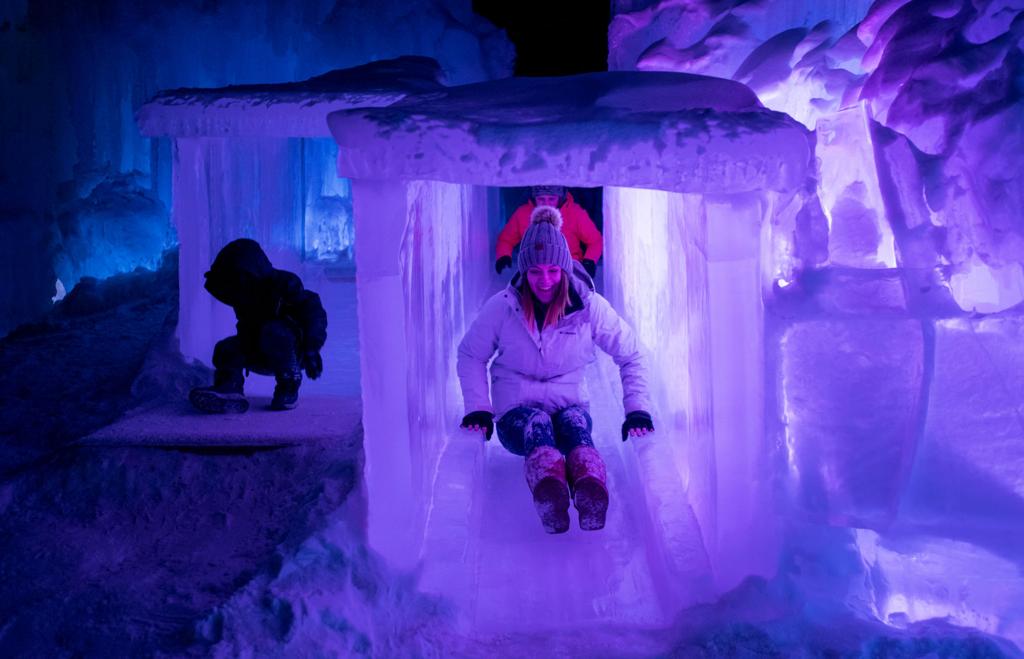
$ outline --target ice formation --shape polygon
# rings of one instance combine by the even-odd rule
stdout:
[[[115,238],[125,234],[122,224],[114,221],[111,233],[93,232],[96,254],[83,254],[84,244],[74,244],[66,255],[62,248],[97,227],[95,215],[86,218],[89,227],[74,227],[71,216],[58,226],[59,206],[81,205],[100,181],[133,181],[138,187],[132,195],[151,195],[170,208],[172,155],[169,141],[140,134],[133,114],[160,90],[301,81],[340,68],[405,55],[431,56],[443,65],[448,83],[459,84],[509,75],[514,52],[503,32],[472,12],[470,0],[432,0],[414,3],[331,0],[285,4],[272,2],[156,3],[143,6],[123,0],[102,0],[85,4],[55,4],[32,0],[5,4],[0,10],[0,58],[5,64],[0,80],[0,96],[18,101],[4,103],[0,111],[5,156],[0,165],[0,243],[11,246],[7,262],[20,273],[17,287],[9,276],[0,281],[0,335],[48,309],[55,286],[54,258],[83,264],[85,275],[98,277],[154,263],[161,251],[131,235],[133,254]],[[133,224],[145,234],[168,229],[166,211],[158,217],[147,212],[135,216]],[[44,255],[33,259],[19,258],[22,254]],[[124,257],[135,257],[126,267]]]
[[[28,264],[5,242],[7,262],[32,271],[25,300],[89,272],[94,237],[125,227],[105,201],[118,192],[116,171],[137,168],[150,173],[152,193],[131,195],[143,216],[156,217],[167,200],[181,241],[179,341],[184,356],[205,361],[233,319],[201,289],[202,275],[219,246],[239,234],[260,239],[276,265],[298,271],[332,313],[325,379],[306,387],[312,403],[301,420],[329,439],[338,416],[351,425],[361,396],[365,497],[331,509],[325,526],[196,624],[196,640],[222,654],[522,654],[771,655],[813,654],[1015,656],[1024,642],[1024,537],[1019,528],[1024,509],[1024,318],[1020,80],[1024,7],[1019,0],[832,0],[772,3],[737,0],[616,0],[609,35],[610,72],[553,79],[512,79],[470,84],[497,71],[479,44],[496,43],[463,2],[429,25],[469,27],[425,32],[418,46],[471,56],[444,84],[434,63],[417,57],[381,62],[292,84],[317,48],[335,48],[322,30],[303,45],[289,45],[289,27],[306,20],[285,7],[246,17],[232,37],[243,42],[275,20],[268,48],[290,53],[278,68],[246,67],[245,85],[225,86],[224,70],[181,82],[168,73],[215,47],[199,41],[180,44],[149,82],[181,89],[160,94],[137,115],[145,136],[173,138],[173,176],[161,169],[172,149],[104,128],[106,141],[80,143],[89,172],[75,176],[63,258]],[[546,536],[530,506],[519,459],[456,426],[463,411],[454,373],[454,349],[481,301],[505,282],[494,274],[491,259],[503,188],[551,182],[604,188],[604,291],[651,349],[657,432],[644,440],[619,442],[620,399],[614,365],[602,358],[589,370],[596,442],[607,461],[613,509],[603,533]],[[130,96],[108,88],[95,113],[32,117],[27,136],[44,124],[87,137],[98,125],[129,126]],[[92,437],[176,442],[180,413],[133,417]],[[55,244],[29,213],[3,215],[42,254]],[[119,90],[133,79],[118,42],[93,46],[116,70]],[[358,33],[355,2],[308,14]],[[132,252],[164,246],[167,236],[144,226],[124,230]],[[47,197],[35,162],[12,178],[26,199]],[[202,431],[223,441],[252,435],[234,419],[217,419]],[[249,442],[301,441],[280,416]],[[87,285],[70,294],[68,306],[93,304]],[[71,144],[18,137],[17,147]],[[388,48],[415,50],[395,29]],[[74,82],[81,92],[107,68]],[[382,14],[393,24],[408,15],[394,8]]]
[[[348,375],[356,365],[355,294],[353,279],[353,201],[349,183],[334,174],[335,149],[325,117],[336,109],[391,104],[410,94],[440,91],[442,73],[437,62],[429,58],[405,57],[332,72],[304,82],[205,89],[183,89],[162,93],[140,109],[138,119],[144,136],[173,138],[175,151],[172,219],[180,241],[179,295],[181,300],[178,333],[182,355],[209,364],[215,342],[233,332],[234,319],[230,309],[214,300],[203,288],[204,274],[219,249],[230,240],[243,235],[259,240],[276,266],[299,273],[307,287],[317,291],[332,310],[332,339],[324,352],[326,376],[318,385],[325,391],[352,394],[355,380]],[[273,384],[257,380],[256,390]]]
[[[802,129],[781,115],[764,112],[755,96],[744,86],[700,76],[608,73],[559,78],[511,79],[449,89],[428,98],[412,98],[378,110],[331,115],[329,122],[340,147],[339,170],[349,177],[426,178],[454,182],[472,177],[484,185],[526,186],[547,176],[571,185],[594,186],[607,182],[629,187],[664,189],[677,192],[724,193],[765,189],[790,191],[803,183],[808,157]],[[373,148],[386,138],[388,150]]]
[[[725,81],[683,74],[619,72],[552,79],[517,79],[475,84],[407,98],[387,107],[337,111],[327,119],[339,147],[339,171],[353,186],[370,546],[396,566],[422,565],[422,587],[453,599],[463,622],[480,633],[503,634],[519,624],[553,630],[587,624],[615,627],[664,625],[684,606],[732,587],[749,574],[771,574],[777,554],[778,529],[773,526],[760,412],[764,405],[761,290],[767,285],[760,267],[761,235],[805,183],[812,153],[807,133],[797,122],[763,108],[744,87]],[[601,535],[540,538],[527,532],[538,525],[522,484],[521,461],[495,445],[484,446],[454,429],[462,413],[454,379],[454,347],[494,280],[486,218],[495,187],[552,182],[605,187],[606,284],[609,294],[658,356],[669,349],[689,363],[688,377],[680,381],[676,359],[654,359],[659,438],[621,446],[616,435],[622,411],[609,362],[600,362],[591,375],[598,444],[605,452],[616,501],[612,521]],[[506,578],[512,564],[537,576],[529,587]],[[757,556],[740,549],[743,538],[762,544]]]
[[[999,312],[1024,301],[1024,255],[1020,246],[1020,227],[1014,209],[1021,207],[1021,176],[1012,163],[1020,149],[1022,130],[1019,93],[1021,23],[1019,2],[999,0],[938,3],[923,1],[781,3],[699,2],[623,3],[610,28],[610,66],[615,69],[682,71],[730,78],[748,84],[766,106],[786,113],[819,132],[819,144],[833,131],[829,129],[860,104],[868,122],[865,129],[877,133],[890,128],[904,153],[897,164],[890,164],[894,199],[885,210],[896,223],[904,214],[914,230],[932,235],[934,258],[957,304],[965,311]],[[850,198],[855,208],[864,203],[855,196],[879,200],[873,176],[860,176],[864,189]],[[821,178],[823,196],[841,196],[845,193]],[[868,159],[886,160],[890,149],[876,144]],[[823,178],[830,171],[828,153],[821,153]],[[868,164],[885,175],[885,163]],[[862,134],[857,143],[865,144],[872,139]],[[879,260],[893,268],[891,256]],[[868,210],[880,219],[880,207]]]
[[[1003,526],[1016,509],[1020,397],[1010,393],[979,414],[971,396],[983,391],[1014,391],[1011,368],[987,367],[982,355],[1011,355],[1016,316],[970,319],[964,311],[1001,311],[1014,305],[1013,268],[974,248],[995,236],[963,209],[1002,204],[1015,187],[989,187],[990,201],[945,190],[951,168],[984,148],[957,128],[941,149],[894,121],[901,106],[874,73],[894,67],[874,39],[894,39],[918,14],[887,5],[823,4],[805,15],[751,5],[692,2],[619,12],[611,32],[613,64],[680,71],[617,71],[555,79],[514,79],[448,87],[429,79],[382,92],[354,71],[332,74],[333,95],[313,81],[300,85],[178,91],[160,97],[139,115],[148,132],[177,136],[179,155],[175,208],[183,237],[183,320],[178,330],[185,353],[205,360],[216,333],[229,327],[194,281],[227,231],[250,232],[326,291],[343,291],[358,324],[369,546],[393,569],[419,571],[418,589],[450,604],[453,635],[496,640],[524,626],[553,634],[599,627],[611,634],[672,625],[680,611],[779,572],[822,525],[852,530],[801,559],[824,566],[841,552],[859,566],[835,579],[875,579],[835,605],[907,630],[934,615],[1015,640],[1021,637],[1012,597],[993,597],[982,575],[1014,572],[998,555],[1016,547],[987,536],[987,525]],[[454,349],[478,304],[502,282],[491,272],[491,250],[501,188],[551,182],[604,188],[605,291],[652,351],[658,434],[623,446],[615,437],[621,413],[612,364],[600,359],[590,374],[598,446],[606,456],[613,493],[611,521],[602,535],[539,536],[516,458],[455,428],[463,410],[454,377]],[[309,179],[262,187],[259,205],[239,215],[230,199],[251,199],[257,178],[236,174],[257,162],[273,171],[295,171],[291,139],[324,155],[326,127],[337,144],[338,186],[317,166]],[[299,226],[353,256],[357,295],[294,259],[298,245],[316,260],[321,253],[296,235]],[[931,491],[969,466],[964,486],[1004,495],[945,498]],[[351,217],[351,232],[305,224],[286,208]],[[951,29],[1008,35],[1011,23],[992,11],[988,21],[959,19]],[[1012,71],[1014,44],[1006,37],[977,60]],[[975,127],[1001,102],[966,99],[979,119],[955,118],[960,127]],[[942,567],[977,561],[977,578],[968,587]],[[194,175],[210,166],[229,175],[219,188]],[[790,573],[791,585],[810,598],[818,583]],[[978,441],[963,442],[963,415],[976,419]],[[1001,255],[1011,254],[1015,234],[1003,232]],[[964,409],[955,422],[940,411],[958,405]],[[353,346],[327,346],[329,361]],[[508,579],[510,569],[533,575],[529,581]]]
[[[780,448],[777,465],[791,504],[808,519],[843,527],[868,528],[858,545],[889,592],[875,603],[872,614],[891,621],[917,621],[939,616],[1020,641],[1021,612],[988,583],[994,574],[1014,593],[1021,576],[1000,557],[1021,557],[1016,519],[1021,504],[1018,477],[1024,429],[1016,412],[1024,402],[1015,371],[1024,258],[1019,208],[1024,184],[1019,163],[1022,117],[1019,88],[1024,4],[1015,1],[937,2],[914,0],[796,3],[693,2],[619,2],[609,34],[611,68],[691,72],[731,78],[749,85],[767,107],[785,112],[815,131],[815,191],[805,190],[779,228],[786,240],[768,242],[775,293],[766,298],[766,366],[770,380],[768,429]],[[973,562],[971,577],[962,576],[965,555]]]

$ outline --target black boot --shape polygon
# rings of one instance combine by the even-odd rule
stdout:
[[[293,368],[276,374],[276,384],[272,400],[270,406],[272,410],[286,410],[294,408],[297,403],[298,393],[302,380],[302,374],[297,365]]]
[[[243,413],[248,410],[249,404],[243,393],[244,377],[241,371],[218,369],[214,373],[214,384],[208,387],[196,388],[190,392],[189,399],[193,406],[204,412],[211,413]]]

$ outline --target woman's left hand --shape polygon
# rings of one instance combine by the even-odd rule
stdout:
[[[628,413],[622,427],[622,440],[626,441],[627,437],[642,437],[654,431],[654,426],[650,414],[645,411],[637,410]]]

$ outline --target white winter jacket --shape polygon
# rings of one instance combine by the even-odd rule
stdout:
[[[651,410],[646,371],[639,344],[633,331],[618,315],[605,298],[594,291],[592,281],[580,265],[576,262],[570,281],[577,295],[577,304],[555,325],[538,332],[536,326],[528,327],[521,307],[519,291],[514,288],[519,276],[504,290],[490,298],[484,305],[459,345],[457,367],[463,393],[466,412],[489,411],[499,418],[511,408],[524,404],[538,407],[549,413],[574,405],[590,406],[584,368],[595,359],[594,345],[608,353],[619,367],[623,386],[625,411]],[[488,361],[497,354],[490,366],[493,407],[488,394]]]

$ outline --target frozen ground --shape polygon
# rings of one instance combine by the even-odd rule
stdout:
[[[176,363],[166,347],[168,310],[175,308],[174,292],[154,285],[163,275],[140,273],[119,280],[116,294],[107,282],[71,295],[81,312],[25,329],[2,343],[4,362],[29,392],[52,391],[50,407],[5,406],[5,447],[20,446],[15,456],[33,456],[8,471],[0,487],[0,651],[4,656],[390,656],[817,657],[1021,657],[1011,643],[938,619],[911,624],[894,615],[885,625],[869,611],[878,572],[866,557],[863,532],[817,527],[791,527],[779,574],[774,580],[750,579],[715,603],[692,607],[664,624],[623,628],[604,624],[486,635],[464,627],[450,601],[418,591],[417,573],[398,573],[366,549],[362,533],[361,457],[357,401],[331,407],[313,395],[305,409],[313,431],[284,433],[264,423],[271,413],[257,409],[242,421],[187,416],[175,392],[201,373]],[[531,531],[504,523],[518,520],[518,502],[487,501],[494,512],[484,530],[513,553],[518,545],[512,535]],[[591,570],[594,556],[608,555],[621,533],[592,538],[593,549],[575,569]],[[562,553],[553,564],[571,565],[579,533],[571,533],[543,550]],[[105,336],[119,340],[115,368],[96,368]],[[140,401],[145,408],[96,433],[96,428]],[[50,374],[73,369],[77,379],[53,379]],[[644,610],[646,593],[638,587],[636,613]],[[885,551],[885,541],[875,539],[875,562]],[[156,380],[170,382],[170,391],[158,396]],[[489,616],[515,617],[516,611],[482,611]],[[499,473],[503,455],[488,456]],[[139,426],[143,418],[162,422]]]
[[[169,252],[170,265],[156,272],[140,271],[98,282],[88,278],[39,322],[22,326],[0,341],[0,400],[5,401],[0,417],[0,475],[8,475],[116,419],[125,410],[175,387],[184,388],[206,375],[183,366],[159,375],[159,387],[147,374],[158,375],[152,368],[156,361],[146,362],[149,354],[155,360],[168,349],[167,341],[177,320],[176,253]],[[146,366],[146,371],[132,394],[132,384]]]
[[[357,488],[361,466],[358,400],[334,407],[312,398],[298,411],[304,432],[294,433],[296,420],[262,410],[259,396],[245,426],[215,417],[195,417],[181,403],[184,390],[209,376],[203,368],[186,366],[170,348],[177,306],[175,266],[156,272],[139,272],[79,287],[40,324],[23,328],[0,343],[0,358],[9,377],[3,378],[3,476],[0,499],[0,656],[131,656],[202,654],[193,625],[257,575],[275,572],[289,550],[298,546],[329,513],[360,507]],[[91,434],[131,408],[133,412],[112,427]],[[284,426],[289,430],[287,441],[279,441]]]
[[[258,574],[273,573],[289,548],[297,546],[326,513],[343,505],[359,478],[358,457],[350,441],[338,447],[321,444],[306,447],[272,448],[242,446],[211,449],[194,448],[94,447],[68,449],[2,485],[0,596],[0,646],[5,656],[146,656],[184,653],[195,644],[194,623],[230,597]]]

